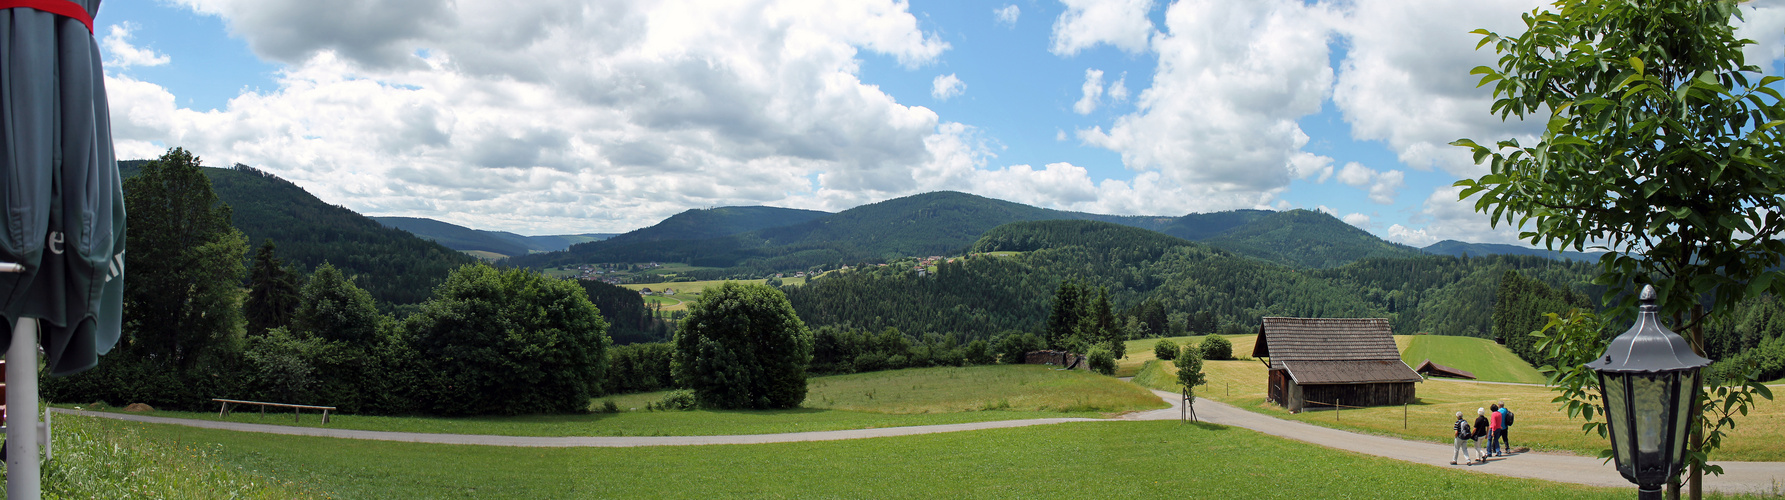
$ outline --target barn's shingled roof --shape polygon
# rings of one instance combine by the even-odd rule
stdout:
[[[1307,318],[1265,317],[1251,356],[1270,359],[1270,369],[1285,369],[1298,384],[1321,384],[1413,382],[1424,380],[1402,361],[1393,339],[1391,327],[1385,318]]]

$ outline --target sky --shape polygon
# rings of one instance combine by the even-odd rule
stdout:
[[[1529,0],[994,0],[637,0],[140,0],[112,0],[95,17],[119,159],[151,159],[176,146],[194,152],[209,166],[249,165],[292,181],[326,201],[367,215],[425,217],[474,228],[532,235],[630,231],[692,208],[757,205],[836,211],[913,194],[950,190],[1049,208],[1110,214],[1171,216],[1238,209],[1318,209],[1388,240],[1421,247],[1443,240],[1519,244],[1513,228],[1492,226],[1451,183],[1486,173],[1454,139],[1533,141],[1539,124],[1504,120],[1490,113],[1491,96],[1468,71],[1496,60],[1491,47],[1475,50],[1478,27],[1509,35],[1523,31],[1520,15],[1544,5]],[[1785,0],[1746,2],[1737,35],[1755,40],[1745,57],[1771,74],[1785,73]]]

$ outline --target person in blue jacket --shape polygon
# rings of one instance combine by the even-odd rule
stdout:
[[[1508,432],[1513,423],[1514,415],[1502,401],[1499,406],[1499,411],[1502,416],[1501,421],[1501,425],[1498,431],[1498,438],[1501,443],[1500,449],[1502,454],[1509,453],[1511,449],[1509,442]]]

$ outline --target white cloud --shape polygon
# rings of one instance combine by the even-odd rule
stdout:
[[[1124,72],[1118,79],[1108,87],[1107,93],[1112,103],[1118,103],[1125,102],[1129,97],[1129,91],[1126,86],[1126,73]]]
[[[952,97],[958,96],[962,94],[967,87],[954,73],[946,75],[939,75],[933,79],[932,84],[931,96],[936,99],[945,101]]]
[[[1138,53],[1147,49],[1149,40],[1154,33],[1154,27],[1148,16],[1154,5],[1152,0],[1062,0],[1066,7],[1053,26],[1051,52],[1057,55],[1070,56],[1090,47],[1106,43],[1130,53]]]
[[[181,0],[199,13],[217,15],[261,57],[284,63],[274,90],[244,92],[218,112],[181,109],[165,87],[124,76],[108,77],[116,142],[127,155],[152,156],[163,146],[185,146],[213,165],[248,163],[291,180],[329,201],[369,214],[429,216],[481,228],[551,233],[627,230],[693,206],[774,204],[834,210],[961,182],[984,162],[972,128],[944,122],[930,109],[902,104],[857,76],[864,53],[882,54],[912,68],[935,62],[948,45],[922,29],[901,0],[862,0],[812,10],[799,0],[585,2],[568,0],[510,3],[419,1],[408,4],[346,2],[324,9],[307,0]]]
[[[1373,227],[1370,216],[1360,213],[1352,213],[1344,216],[1341,220],[1346,223],[1364,229],[1368,229]]]
[[[1392,170],[1381,172],[1369,168],[1355,162],[1348,162],[1337,174],[1337,180],[1344,184],[1356,187],[1368,187],[1369,197],[1373,202],[1381,204],[1393,204],[1397,193],[1404,185],[1404,172],[1397,170]]]
[[[1328,35],[1332,14],[1324,8],[1287,0],[1237,2],[1183,0],[1167,9],[1165,31],[1152,40],[1159,59],[1151,87],[1138,94],[1135,112],[1118,118],[1107,130],[1100,126],[1078,132],[1084,142],[1119,152],[1127,169],[1157,173],[1186,190],[1182,195],[1204,211],[1270,205],[1292,179],[1331,175],[1331,158],[1302,151],[1309,139],[1296,123],[1301,117],[1318,112],[1330,89],[1333,76],[1328,60]]]
[[[1517,238],[1517,229],[1503,224],[1498,227],[1491,226],[1487,215],[1474,211],[1474,198],[1458,200],[1462,188],[1446,186],[1435,189],[1426,199],[1418,215],[1409,219],[1408,225],[1396,224],[1389,227],[1386,239],[1416,247],[1424,247],[1442,240],[1454,240],[1481,243],[1500,243],[1530,246]]]
[[[1081,88],[1083,96],[1072,106],[1075,112],[1082,115],[1091,113],[1095,110],[1104,91],[1102,80],[1103,71],[1094,69],[1087,69],[1085,73],[1085,79]]]
[[[1384,141],[1406,165],[1421,169],[1441,168],[1452,175],[1475,177],[1486,173],[1486,167],[1474,165],[1468,150],[1447,144],[1462,137],[1488,141],[1517,137],[1526,142],[1541,132],[1542,117],[1530,122],[1504,121],[1490,111],[1491,89],[1476,88],[1479,77],[1468,72],[1476,66],[1497,64],[1492,44],[1477,50],[1479,36],[1468,32],[1480,28],[1511,35],[1525,30],[1517,13],[1548,6],[1545,0],[1438,0],[1418,3],[1393,0],[1358,0],[1337,25],[1349,48],[1345,60],[1341,63],[1332,99],[1359,140]]]
[[[1318,205],[1315,209],[1320,212],[1328,214],[1336,217],[1338,214],[1336,210],[1329,207],[1325,205]]]
[[[993,9],[994,20],[996,24],[1002,25],[1008,27],[1014,27],[1021,13],[1020,8],[1016,5],[1010,4],[998,9]]]
[[[107,67],[115,69],[123,69],[132,66],[160,66],[170,62],[170,58],[166,55],[147,48],[142,48],[132,45],[130,41],[131,33],[136,27],[133,23],[127,22],[110,26],[109,32],[101,42],[101,46],[106,56],[104,63]]]
[[[1411,229],[1400,224],[1394,224],[1389,227],[1387,239],[1391,241],[1400,243],[1418,248],[1423,248],[1431,245],[1439,241],[1439,239],[1429,234],[1424,229]]]

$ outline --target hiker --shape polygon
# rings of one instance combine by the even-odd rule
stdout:
[[[1453,422],[1454,436],[1454,447],[1453,458],[1450,465],[1458,465],[1457,456],[1459,454],[1463,457],[1466,465],[1471,461],[1467,440],[1473,435],[1469,423],[1464,420],[1462,411],[1455,412],[1455,421]]]
[[[1502,442],[1500,450],[1504,453],[1509,453],[1511,449],[1509,442],[1508,432],[1513,422],[1513,414],[1506,405],[1502,402],[1499,410],[1502,415],[1501,424],[1499,431],[1499,438]]]
[[[1486,451],[1481,444],[1481,440],[1487,433],[1487,429],[1489,422],[1485,414],[1485,408],[1477,408],[1478,415],[1474,421],[1471,438],[1478,452],[1478,462],[1486,463]]]
[[[1497,404],[1491,404],[1488,408],[1487,456],[1504,456],[1499,446],[1499,439],[1502,417]]]

